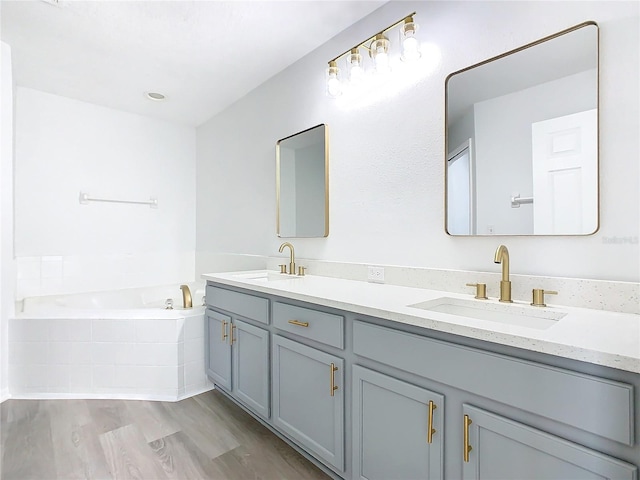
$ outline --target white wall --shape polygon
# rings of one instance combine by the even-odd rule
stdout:
[[[590,70],[474,104],[475,126],[475,147],[477,202],[477,232],[487,234],[487,226],[492,224],[495,234],[532,234],[534,229],[533,205],[527,205],[516,208],[511,207],[510,198],[513,193],[519,193],[521,197],[533,197],[532,140],[531,128],[533,123],[597,108],[597,98],[594,94],[597,90],[597,71]]]
[[[640,280],[639,231],[639,73],[638,2],[391,2],[282,72],[198,129],[197,198],[197,241],[198,259],[220,252],[275,255],[280,241],[275,234],[274,147],[276,140],[319,123],[330,125],[330,234],[328,238],[294,240],[299,257],[352,262],[363,262],[498,272],[492,260],[496,246],[503,242],[510,248],[512,273],[634,281]],[[447,236],[444,231],[443,195],[444,187],[444,85],[447,74],[587,20],[594,20],[600,24],[600,146],[601,228],[595,235],[582,237],[503,237],[463,238]],[[331,58],[415,9],[422,40],[437,45],[442,59],[432,72],[402,90],[384,95],[376,101],[355,106],[325,98],[323,69]],[[199,261],[199,272],[209,266]]]
[[[15,245],[17,260],[17,296],[23,296],[165,284],[189,281],[194,278],[195,220],[195,128],[189,127],[115,110],[30,89],[18,87],[16,100]],[[140,205],[104,203],[79,204],[80,191],[93,196],[141,201],[154,197],[158,198],[158,209]]]
[[[10,48],[6,43],[1,43],[0,59],[1,63],[0,74],[0,217],[0,382],[0,402],[9,396],[8,385],[8,322],[14,311],[15,275],[15,265],[13,255],[13,139],[13,83]]]

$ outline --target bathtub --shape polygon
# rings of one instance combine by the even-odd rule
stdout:
[[[182,309],[182,293],[178,285],[163,286],[88,293],[26,298],[17,305],[15,317],[9,319],[9,390],[12,398],[115,398],[176,401],[212,389],[205,372],[204,305],[203,307],[204,284],[190,284],[194,308]],[[166,299],[173,299],[174,309],[165,309]]]

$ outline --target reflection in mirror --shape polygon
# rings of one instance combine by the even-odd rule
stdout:
[[[279,237],[326,237],[329,231],[328,202],[328,129],[326,125],[322,124],[277,141],[276,147],[277,218],[277,233]]]
[[[449,75],[446,82],[446,232],[453,235],[577,235],[594,233],[598,228],[598,28],[593,21],[575,27]]]

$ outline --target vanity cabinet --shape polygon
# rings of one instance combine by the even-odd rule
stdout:
[[[635,479],[637,470],[634,466],[523,424],[464,403],[462,411],[464,418],[464,444],[467,450],[463,470],[463,480],[528,479],[610,479],[631,480]]]
[[[637,412],[640,375],[633,373],[472,339],[287,298],[284,294],[269,294],[210,282],[207,287],[207,373],[217,387],[332,475],[356,480],[417,479],[577,479],[602,478],[638,480],[640,418]]]
[[[353,478],[361,480],[386,480],[443,479],[444,446],[443,439],[444,396],[431,391],[356,365],[352,368],[353,396],[352,410],[353,426]]]
[[[269,389],[269,331],[238,318],[241,314],[245,317],[261,323],[268,323],[268,299],[208,286],[207,291],[207,303],[209,307],[206,311],[206,370],[208,375],[216,385],[226,390],[235,398],[254,412],[264,418],[270,417]],[[223,313],[216,309],[224,309],[228,313]]]
[[[345,431],[344,408],[344,360],[338,357],[278,335],[273,335],[272,376],[273,402],[273,422],[276,427],[291,437],[315,456],[340,471],[344,471],[344,439]]]

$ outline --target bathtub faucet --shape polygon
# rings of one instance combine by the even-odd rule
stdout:
[[[189,285],[184,284],[179,287],[181,288],[183,299],[183,307],[186,308],[192,308],[192,298],[190,290],[188,286]]]

